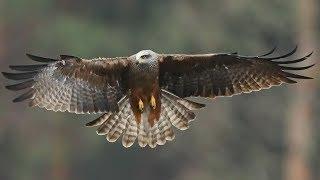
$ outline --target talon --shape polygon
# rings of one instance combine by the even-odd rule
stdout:
[[[153,95],[151,97],[150,103],[153,109],[156,109],[156,101]]]
[[[140,98],[139,100],[139,104],[138,102],[139,109],[142,113],[144,109],[144,105],[142,100]]]

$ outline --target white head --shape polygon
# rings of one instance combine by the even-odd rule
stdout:
[[[138,63],[148,63],[148,62],[157,60],[157,53],[156,53],[151,50],[143,50],[139,52],[135,55],[135,59],[136,59]]]

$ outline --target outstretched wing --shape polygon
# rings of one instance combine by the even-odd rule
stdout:
[[[126,73],[129,62],[128,58],[99,58],[89,60],[67,55],[62,55],[57,59],[45,58],[27,54],[28,57],[44,64],[9,66],[13,70],[25,72],[20,73],[12,73],[2,72],[6,78],[14,80],[23,80],[23,82],[16,84],[6,86],[7,89],[15,91],[28,89],[25,93],[14,99],[13,102],[18,102],[30,99],[29,106],[37,106],[55,111],[66,111],[76,113],[93,113],[113,111],[118,110],[118,100],[123,96],[127,89],[126,82]]]
[[[278,61],[276,60],[289,57],[295,53],[297,49],[297,46],[294,50],[287,54],[280,56],[271,58],[267,56],[273,53],[275,49],[261,56],[248,57],[237,55],[237,53],[227,54],[215,54],[193,55],[181,55],[177,54],[169,55],[163,55],[159,62],[160,64],[160,86],[165,89],[181,97],[198,96],[206,97],[225,96],[230,96],[235,94],[252,92],[267,88],[284,83],[296,83],[295,79],[311,79],[311,78],[286,71],[296,71],[308,69],[314,65],[302,67],[294,67],[284,66],[282,65],[294,64],[303,61],[312,55],[311,53],[299,59],[284,61]]]

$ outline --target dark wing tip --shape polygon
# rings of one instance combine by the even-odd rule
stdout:
[[[32,78],[31,80],[26,81],[21,83],[10,85],[5,86],[6,89],[14,91],[17,91],[28,88],[33,86],[35,82]]]
[[[316,64],[312,64],[308,66],[296,67],[292,67],[282,66],[278,66],[283,70],[305,70],[310,68],[314,66]]]
[[[4,77],[8,76],[7,75],[7,72],[1,72]]]
[[[34,72],[18,73],[14,73],[2,72],[3,76],[7,78],[7,79],[16,80],[20,80],[33,78],[38,72],[34,71]]]
[[[96,121],[94,120],[95,121],[91,121],[85,124],[86,127],[92,127],[96,125]]]
[[[37,65],[9,65],[9,68],[13,70],[20,71],[36,71],[44,68],[48,66],[47,64],[39,64]]]
[[[19,102],[21,102],[27,99],[32,99],[35,93],[35,91],[36,90],[32,89],[27,92],[21,95],[14,99],[13,100],[14,103]]]
[[[310,53],[305,56],[306,57],[308,58],[309,57],[313,55],[314,51],[311,51]]]
[[[292,73],[287,72],[283,72],[286,77],[298,79],[314,79],[311,77],[305,76]]]
[[[296,81],[286,77],[284,81],[285,82],[290,84],[294,84],[298,82]]]
[[[18,80],[15,75],[14,73],[2,72],[1,72],[4,77],[8,79]]]
[[[47,58],[33,55],[28,53],[26,53],[26,57],[27,56],[31,59],[38,62],[48,63],[58,61],[55,59]]]
[[[298,49],[298,45],[296,45],[293,50],[286,54],[280,56],[267,58],[263,58],[266,60],[271,60],[269,61],[273,60],[285,58],[290,56],[294,54],[297,50]]]
[[[277,45],[273,45],[275,46],[268,52],[264,54],[257,56],[258,57],[262,57],[267,56],[273,53],[274,53],[277,48]]]
[[[301,58],[293,60],[283,61],[270,61],[272,62],[279,65],[280,64],[292,64],[304,61],[305,60],[312,56],[313,52],[312,50],[312,52],[308,54]]]
[[[288,64],[292,64],[304,61],[305,60],[312,56],[313,52],[313,51],[303,57],[295,60],[283,61],[272,61],[272,62],[277,64],[281,69],[282,70],[296,71],[305,70],[311,68],[315,66],[315,64],[313,64],[306,66],[291,67],[287,66],[279,66],[281,65]],[[314,79],[311,77],[305,76],[293,73],[283,71],[284,74],[287,78],[288,79],[292,81],[287,83],[295,83],[297,82],[289,78],[300,79]],[[281,58],[275,58],[278,59],[290,56],[296,52],[297,50],[297,45],[291,52],[285,55],[281,56],[279,57]]]
[[[206,107],[206,105],[201,103],[195,103],[199,106],[196,107],[200,109]]]

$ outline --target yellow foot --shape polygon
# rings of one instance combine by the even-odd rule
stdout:
[[[156,101],[153,95],[151,97],[150,103],[152,108],[155,109],[156,109]]]
[[[139,108],[139,109],[142,113],[144,109],[144,105],[142,100],[140,99],[138,104]]]

